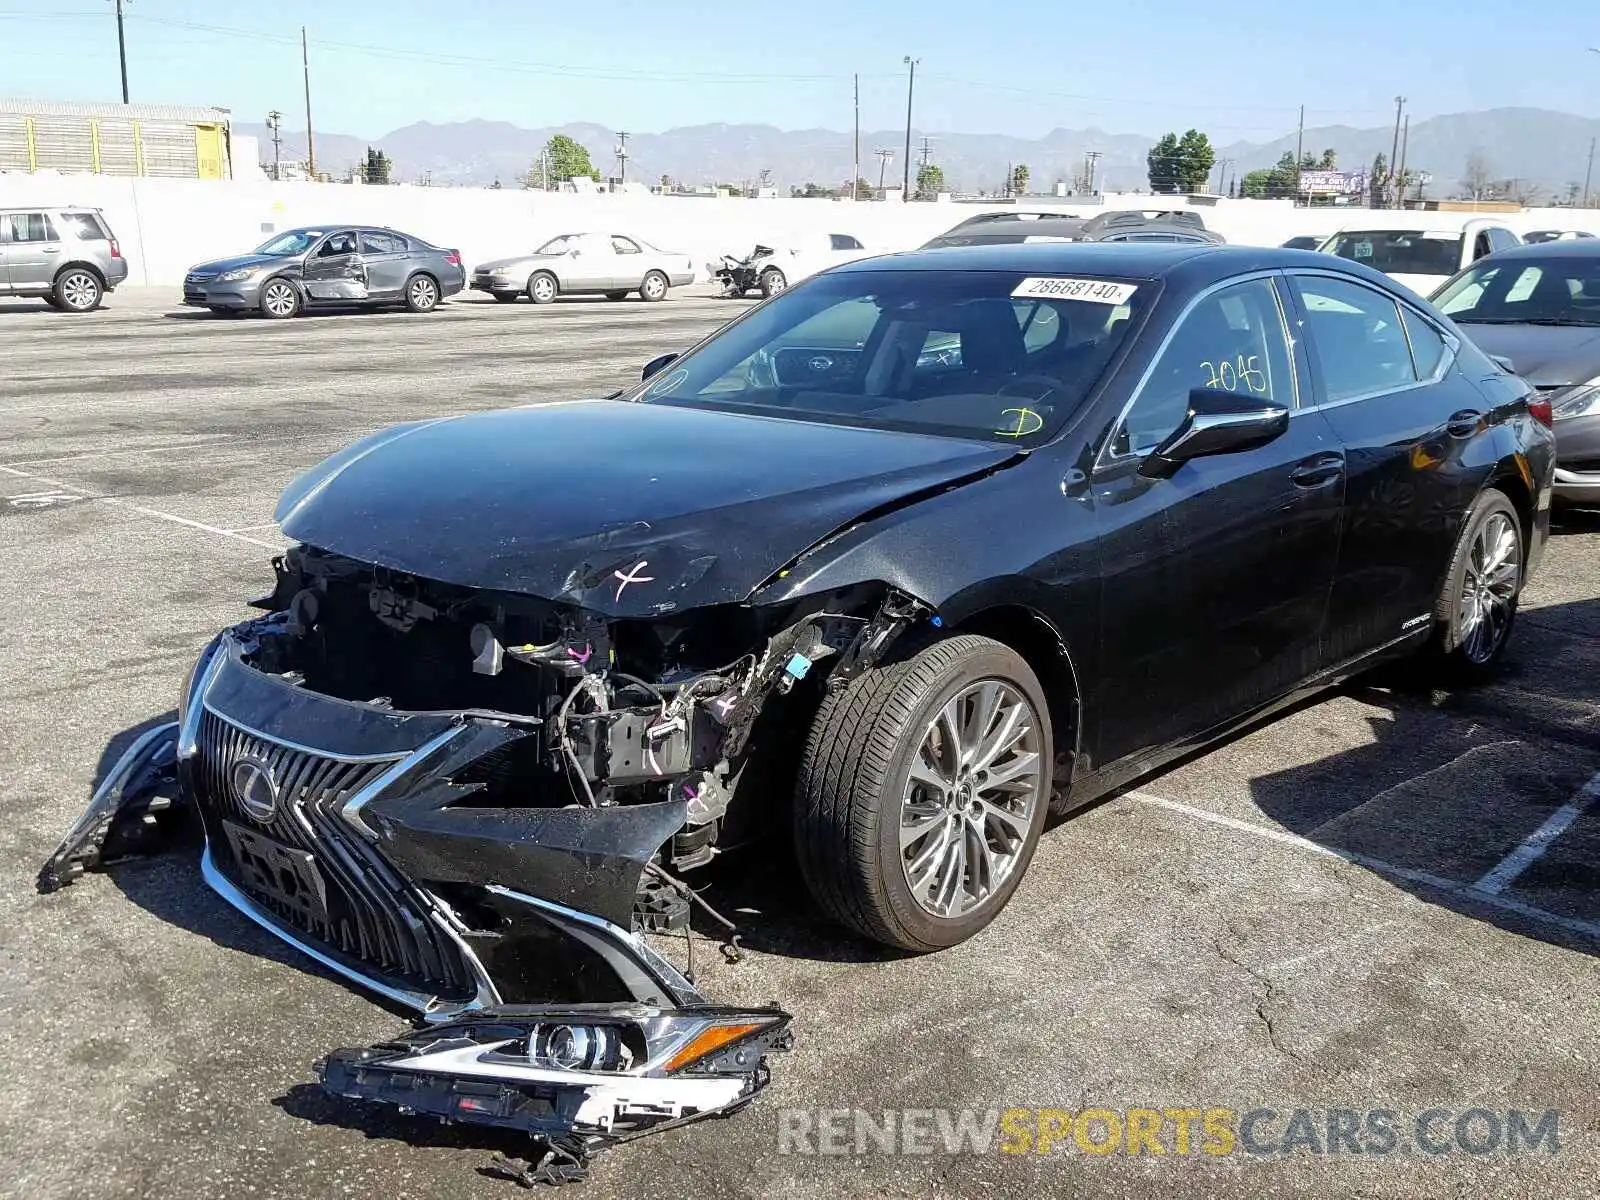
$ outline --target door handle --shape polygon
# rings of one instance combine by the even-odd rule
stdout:
[[[42,248],[42,253],[47,254],[55,254],[60,252],[60,246],[47,246]]]
[[[1470,436],[1477,430],[1484,417],[1482,411],[1466,409],[1458,411],[1450,416],[1446,424],[1446,430],[1453,437],[1462,438]]]
[[[1296,465],[1290,472],[1290,479],[1298,487],[1309,489],[1324,486],[1335,481],[1343,476],[1345,467],[1343,455],[1334,453],[1326,453],[1313,456]]]

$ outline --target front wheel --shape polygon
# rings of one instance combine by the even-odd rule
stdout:
[[[763,296],[768,298],[786,290],[787,286],[786,277],[782,271],[775,267],[770,267],[762,271],[759,280],[759,285]]]
[[[301,305],[300,294],[294,286],[285,280],[275,279],[264,285],[261,295],[261,308],[263,315],[270,319],[289,319],[299,312]]]
[[[53,294],[57,307],[63,311],[73,313],[85,313],[97,309],[102,301],[104,288],[98,277],[91,271],[81,268],[69,268],[57,278]]]
[[[429,275],[419,274],[411,279],[407,286],[405,294],[405,305],[408,311],[414,313],[425,313],[433,311],[440,303],[440,292],[438,283]]]
[[[1479,495],[1467,512],[1435,610],[1434,639],[1426,653],[1431,674],[1441,683],[1472,683],[1486,678],[1497,664],[1508,644],[1520,599],[1526,556],[1522,521],[1516,508],[1504,493],[1491,487]]]
[[[667,277],[659,271],[650,271],[643,279],[640,290],[641,298],[646,302],[658,302],[665,298],[669,285]]]
[[[555,300],[558,292],[558,286],[555,277],[545,272],[540,272],[531,277],[527,287],[528,294],[532,302],[539,305],[550,304]]]
[[[1035,673],[1015,651],[991,639],[966,634],[934,643],[908,659],[871,669],[825,699],[809,732],[799,778],[794,833],[800,869],[816,901],[834,919],[877,941],[903,950],[926,952],[958,944],[982,930],[1006,905],[1030,862],[1044,825],[1051,788],[1052,734],[1047,703]]]

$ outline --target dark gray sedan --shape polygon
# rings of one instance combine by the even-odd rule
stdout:
[[[1504,359],[1552,404],[1558,456],[1553,498],[1566,504],[1600,505],[1600,239],[1580,239],[1526,245],[1494,253],[1477,261],[1441,286],[1431,299],[1485,351]]]
[[[246,255],[195,265],[184,282],[184,302],[224,316],[254,311],[272,319],[286,319],[309,309],[399,305],[413,312],[427,312],[465,287],[465,274],[459,251],[440,247],[391,229],[339,225],[284,231]]]

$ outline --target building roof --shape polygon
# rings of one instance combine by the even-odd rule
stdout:
[[[192,123],[230,123],[230,110],[226,108],[106,103],[92,104],[10,99],[0,99],[0,115],[44,117],[72,117],[83,118],[100,117]]]

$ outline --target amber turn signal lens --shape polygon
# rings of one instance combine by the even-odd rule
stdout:
[[[765,1027],[766,1022],[750,1022],[746,1023],[711,1025],[692,1038],[664,1064],[664,1069],[669,1072],[678,1070],[740,1039]]]

